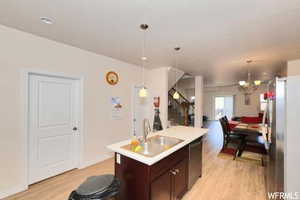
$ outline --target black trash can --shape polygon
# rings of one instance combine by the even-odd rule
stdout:
[[[71,193],[68,200],[110,200],[114,199],[119,192],[120,190],[120,182],[115,176],[107,174],[108,175],[94,176],[90,177],[83,183],[74,191]]]

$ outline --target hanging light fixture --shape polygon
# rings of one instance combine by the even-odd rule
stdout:
[[[179,93],[177,91],[177,55],[176,51],[177,53],[180,49],[180,47],[175,47],[174,49],[175,51],[175,55],[176,53],[175,58],[175,81],[176,79],[175,88],[175,93],[173,95],[174,100],[175,99],[179,99],[180,97]]]
[[[142,63],[142,73],[143,85],[141,89],[139,91],[139,95],[142,99],[143,98],[147,97],[148,93],[147,88],[145,86],[145,64],[147,60],[147,57],[145,56],[146,40],[146,32],[149,27],[147,24],[142,24],[141,23],[140,28],[144,33],[143,34],[143,40],[142,55],[141,59]]]
[[[249,70],[249,68],[248,66],[247,81],[244,80],[240,81],[239,82],[239,90],[246,94],[248,94],[248,95],[253,93],[254,91],[258,89],[261,84],[261,80],[256,80],[252,81],[251,78],[251,74]],[[248,60],[246,61],[247,65],[249,65],[254,61],[250,60]]]
[[[255,79],[254,84],[257,86],[261,85],[261,80],[256,80]]]
[[[174,100],[175,99],[179,99],[180,97],[178,92],[176,91],[173,95]]]

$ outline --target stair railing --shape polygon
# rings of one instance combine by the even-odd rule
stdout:
[[[182,110],[184,114],[184,124],[185,126],[189,126],[189,109],[191,105],[194,109],[194,104],[190,102],[187,98],[174,88],[171,88],[168,93],[169,96],[172,101],[176,103]],[[178,99],[174,99],[173,96],[173,94],[177,91],[178,93],[180,98]]]

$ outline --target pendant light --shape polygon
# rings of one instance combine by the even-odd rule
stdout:
[[[141,23],[140,28],[144,33],[143,34],[143,40],[142,55],[141,59],[142,63],[142,73],[143,85],[141,89],[139,91],[139,97],[143,98],[147,97],[148,94],[147,89],[145,86],[145,62],[147,61],[147,57],[145,56],[146,40],[146,32],[149,27],[147,24],[142,24]]]
[[[173,94],[173,98],[175,99],[179,99],[180,97],[179,93],[177,91],[177,81],[178,83],[177,76],[177,55],[176,51],[177,53],[180,49],[180,47],[176,47],[174,48],[175,52],[175,55],[176,53],[175,58],[175,82],[176,80],[175,87],[175,93]]]
[[[256,80],[252,81],[251,76],[250,69],[250,65],[253,61],[249,59],[245,62],[247,63],[248,71],[247,76],[247,80],[242,80],[238,82],[238,89],[242,92],[246,94],[251,94],[258,89],[262,82],[261,80]]]
[[[179,99],[180,97],[178,92],[176,91],[173,95],[174,100],[175,99]]]

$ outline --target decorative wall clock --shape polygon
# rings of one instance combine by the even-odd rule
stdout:
[[[111,85],[116,85],[118,82],[119,81],[119,77],[117,73],[115,72],[111,71],[107,73],[106,76],[106,81]]]

